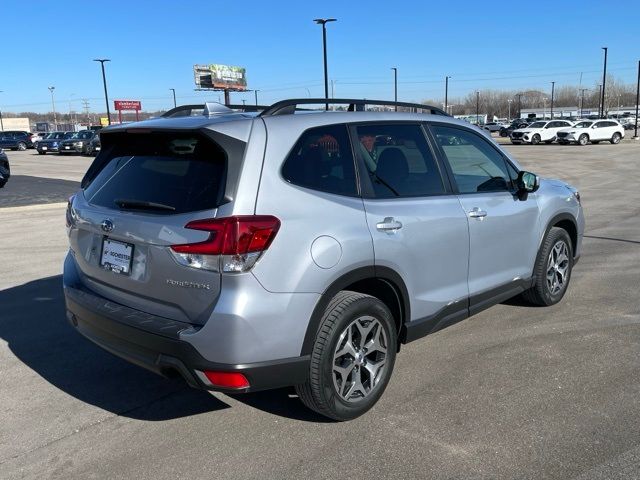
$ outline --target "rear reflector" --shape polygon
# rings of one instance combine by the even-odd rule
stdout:
[[[218,387],[240,389],[249,387],[249,383],[246,377],[242,373],[232,372],[226,372],[204,371],[203,373],[213,386]]]

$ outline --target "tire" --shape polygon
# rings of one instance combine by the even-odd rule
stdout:
[[[601,142],[599,141],[592,141],[591,143],[595,145],[599,144]]]
[[[573,249],[571,240],[566,230],[558,227],[552,227],[547,234],[538,253],[534,269],[535,283],[529,290],[523,292],[522,297],[528,302],[535,305],[550,306],[559,302],[566,292],[570,281],[573,265]],[[552,275],[551,279],[547,276],[550,271]],[[559,257],[561,261],[557,262]]]
[[[531,139],[531,144],[533,145],[537,145],[540,143],[541,139],[540,135],[535,133]]]
[[[27,145],[23,142],[19,142],[17,146],[17,150],[20,151],[25,151],[27,149]]]
[[[620,133],[616,132],[615,132],[612,137],[610,141],[611,144],[617,144],[620,142],[621,138],[621,137]]]
[[[365,413],[376,403],[383,393],[389,381],[394,365],[397,348],[397,331],[393,317],[386,305],[376,298],[368,295],[349,291],[341,291],[331,301],[325,311],[320,324],[311,355],[309,375],[306,382],[295,387],[299,397],[306,406],[320,414],[335,420],[342,421],[353,419]],[[374,349],[371,342],[375,340],[379,347]],[[363,338],[362,331],[366,332]]]
[[[554,140],[548,140],[543,142],[548,145],[548,144],[552,144]]]
[[[42,151],[38,151],[38,154],[43,155],[44,155],[48,152]]]
[[[581,134],[579,137],[577,144],[581,146],[582,146],[586,145],[589,141],[589,138],[587,134]]]
[[[508,135],[506,131],[501,130],[499,133],[500,137],[507,137]]]

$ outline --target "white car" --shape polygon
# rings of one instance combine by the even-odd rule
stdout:
[[[574,125],[569,121],[565,120],[553,120],[551,121],[537,121],[524,128],[515,130],[511,134],[511,143],[516,144],[524,143],[539,144],[540,142],[551,143],[556,139],[558,131]]]
[[[557,134],[558,143],[564,144],[571,143],[576,143],[580,145],[585,145],[590,142],[596,144],[602,141],[608,141],[613,144],[618,144],[624,136],[624,128],[620,123],[614,120],[591,120],[577,122],[573,127],[560,130]]]

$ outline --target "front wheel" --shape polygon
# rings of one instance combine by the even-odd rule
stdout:
[[[620,142],[621,138],[621,137],[620,133],[616,132],[617,133],[614,133],[610,141],[611,144],[617,144]]]
[[[563,297],[568,287],[571,276],[573,264],[573,249],[571,240],[566,230],[558,227],[552,227],[545,238],[537,257],[534,269],[535,283],[529,290],[525,291],[522,295],[525,300],[535,305],[549,306],[558,303]]]
[[[583,146],[587,144],[589,140],[588,136],[586,134],[582,134],[579,136],[578,143],[579,145]]]
[[[19,142],[17,146],[17,150],[20,151],[25,151],[27,149],[27,145],[23,142]]]
[[[376,403],[383,393],[389,381],[394,365],[397,347],[397,331],[393,317],[386,305],[375,297],[350,291],[341,291],[333,298],[325,310],[315,341],[311,355],[309,375],[305,383],[295,387],[301,401],[309,408],[332,419],[341,421],[353,419],[365,413]]]
[[[536,134],[532,136],[531,142],[533,145],[537,145],[540,143],[541,139],[540,135]]]

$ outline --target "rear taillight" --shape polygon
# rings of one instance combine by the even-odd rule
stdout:
[[[267,249],[273,240],[280,226],[280,222],[276,217],[270,216],[256,215],[254,216],[234,216],[217,219],[196,220],[188,223],[184,228],[209,232],[209,238],[201,242],[175,245],[171,246],[171,251],[174,257],[180,264],[194,268],[231,273],[240,273],[250,270],[263,252]]]

